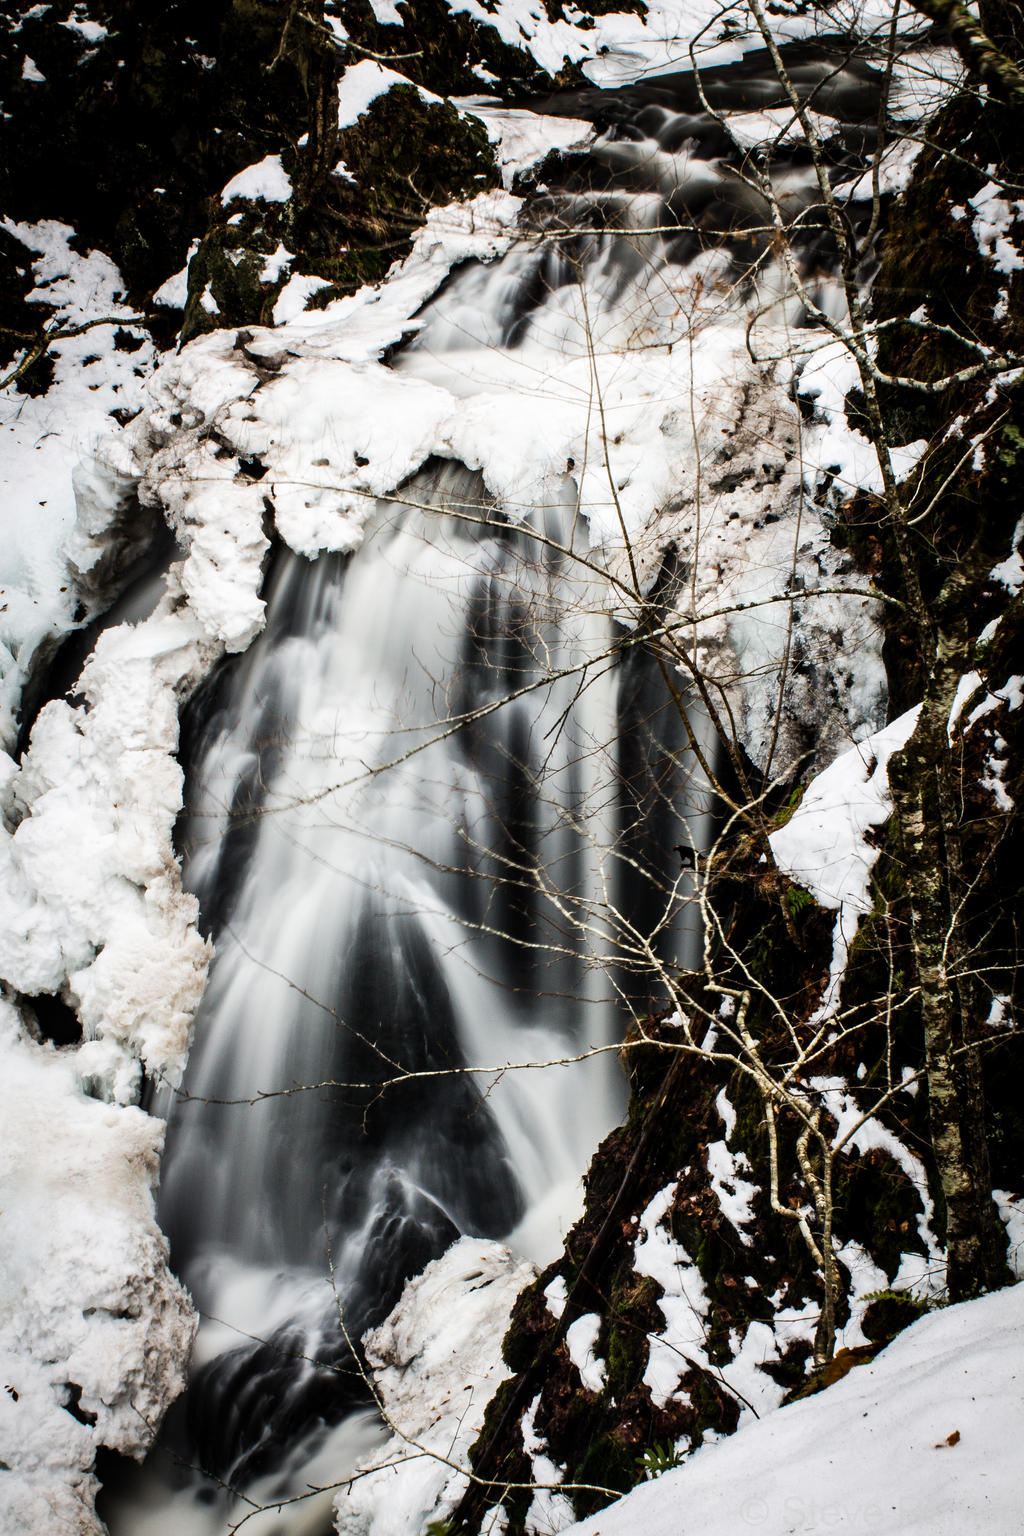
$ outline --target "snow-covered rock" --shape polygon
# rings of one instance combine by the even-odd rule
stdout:
[[[337,1536],[408,1536],[422,1529],[428,1518],[441,1518],[452,1509],[467,1484],[463,1472],[469,1447],[479,1432],[488,1401],[509,1373],[501,1358],[501,1343],[516,1296],[535,1276],[534,1268],[497,1243],[465,1237],[409,1284],[391,1316],[364,1340],[375,1390],[392,1435],[370,1460],[363,1463],[336,1502]]]

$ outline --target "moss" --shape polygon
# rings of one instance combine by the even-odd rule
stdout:
[[[206,331],[268,321],[281,282],[271,285],[260,281],[266,259],[276,248],[276,243],[263,231],[255,229],[243,234],[234,227],[221,222],[209,232],[190,262],[188,298],[181,328],[181,344]],[[210,295],[217,308],[207,309]]]
[[[461,116],[450,103],[426,103],[415,89],[400,85],[378,99],[356,123],[338,135],[338,151],[355,183],[339,183],[336,192],[336,244],[315,270],[332,280],[339,292],[351,292],[363,282],[376,280],[410,248],[412,234],[422,223],[430,207],[472,197],[501,183],[494,155],[481,122]]]
[[[662,1321],[656,1302],[662,1291],[650,1277],[638,1276],[629,1265],[624,1265],[612,1281],[602,1340],[599,1341],[607,1364],[607,1393],[610,1399],[623,1401],[640,1386],[649,1356],[648,1332],[660,1328]]]
[[[613,1490],[619,1494],[629,1491],[638,1482],[637,1448],[622,1437],[613,1433],[606,1433],[588,1442],[573,1474],[574,1482],[594,1484]],[[583,1518],[606,1506],[610,1500],[599,1493],[579,1490],[573,1493],[572,1502],[577,1518]]]
[[[873,1256],[891,1280],[895,1278],[904,1252],[927,1253],[926,1248],[918,1230],[918,1218],[922,1215],[919,1193],[902,1169],[885,1153],[873,1150],[858,1158],[840,1162],[836,1184],[837,1200],[841,1202],[846,1219],[854,1228],[871,1232]]]
[[[932,1304],[928,1300],[906,1292],[889,1291],[876,1294],[865,1310],[861,1325],[864,1335],[871,1343],[880,1347],[888,1343],[904,1329],[931,1310]]]

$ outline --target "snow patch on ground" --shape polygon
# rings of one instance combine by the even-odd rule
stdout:
[[[1007,275],[1024,270],[1024,260],[1009,236],[1014,223],[1024,218],[1024,200],[1011,203],[1001,195],[1002,189],[990,181],[968,201],[974,210],[972,229],[980,252],[992,262],[998,272]]]
[[[273,318],[275,325],[282,325],[304,313],[309,299],[322,290],[331,286],[330,281],[314,275],[294,274],[284,287],[276,300],[273,311]],[[272,268],[273,258],[268,258],[267,267],[276,272],[273,279],[261,278],[274,281],[285,263]],[[285,252],[286,259],[291,260]]]
[[[993,1196],[998,1208],[1000,1217],[1007,1229],[1008,1241],[1007,1263],[1018,1280],[1024,1279],[1024,1197],[1000,1190],[993,1190]]]
[[[533,1400],[522,1421],[522,1431],[524,1448],[529,1459],[531,1481],[536,1484],[525,1519],[526,1536],[548,1536],[564,1529],[573,1521],[573,1508],[567,1497],[556,1490],[564,1479],[564,1471],[546,1455],[546,1440],[535,1430],[535,1419],[540,1403],[540,1393]]]
[[[862,1156],[872,1151],[882,1151],[900,1167],[916,1191],[920,1206],[917,1222],[918,1234],[928,1255],[924,1270],[930,1278],[925,1288],[929,1294],[941,1294],[945,1276],[945,1260],[941,1245],[933,1232],[934,1206],[924,1165],[897,1136],[872,1115],[866,1115],[840,1078],[830,1079],[812,1079],[810,1084],[821,1096],[824,1106],[836,1124],[832,1146],[838,1150],[848,1147]],[[918,1256],[905,1255],[900,1271],[918,1265]],[[915,1284],[900,1280],[893,1282],[895,1289],[919,1288]]]
[[[553,150],[567,151],[585,146],[594,137],[594,129],[589,122],[563,117],[548,116],[523,109],[510,108],[503,103],[485,98],[465,98],[455,100],[455,105],[467,115],[478,118],[483,124],[489,139],[495,146],[504,187],[511,188],[516,176],[534,166]]]
[[[1013,595],[1019,592],[1024,582],[1024,530],[1024,518],[1016,525],[1010,552],[1006,559],[995,566],[990,573],[991,579],[997,582]]]
[[[695,1365],[713,1373],[727,1390],[735,1393],[741,1406],[741,1419],[776,1407],[784,1392],[760,1367],[765,1361],[774,1361],[795,1337],[809,1338],[817,1319],[780,1310],[772,1325],[752,1321],[742,1337],[732,1337],[733,1359],[724,1366],[710,1366],[706,1352],[709,1299],[696,1264],[667,1230],[664,1219],[674,1201],[677,1186],[673,1184],[659,1192],[641,1215],[633,1268],[637,1274],[652,1277],[664,1291],[658,1303],[667,1324],[661,1335],[649,1335],[649,1358],[643,1379],[656,1406],[664,1406],[670,1399],[681,1400],[680,1379]]]
[[[677,1186],[672,1184],[658,1193],[641,1215],[633,1265],[634,1272],[654,1279],[664,1291],[658,1303],[666,1322],[664,1334],[649,1340],[649,1361],[643,1379],[656,1406],[663,1406],[676,1392],[680,1378],[687,1368],[684,1351],[700,1351],[706,1332],[705,1322],[708,1300],[699,1272],[682,1246],[671,1237],[662,1222],[674,1198]]]
[[[742,1243],[749,1247],[753,1238],[743,1229],[755,1218],[750,1204],[758,1191],[758,1186],[741,1176],[752,1171],[748,1156],[743,1151],[733,1152],[727,1146],[737,1119],[723,1087],[716,1100],[716,1106],[726,1126],[725,1139],[709,1143],[707,1147],[707,1163],[710,1182],[723,1214],[733,1227]]]
[[[564,1275],[557,1274],[545,1289],[544,1294],[548,1309],[556,1321],[560,1319],[564,1311],[567,1300],[567,1284]]]
[[[187,304],[189,266],[200,245],[199,240],[193,240],[190,245],[185,265],[165,281],[153,294],[153,303],[163,306],[183,310]]]

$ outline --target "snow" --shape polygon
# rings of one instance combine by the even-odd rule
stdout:
[[[729,112],[726,117],[726,123],[730,136],[738,146],[747,149],[768,145],[777,147],[804,142],[805,134],[801,123],[790,107],[747,112]],[[831,120],[822,117],[817,113],[809,111],[804,116],[821,139],[828,139],[833,128]]]
[[[955,734],[965,706],[979,689],[982,681],[980,673],[973,670],[960,676],[947,723],[947,738],[949,745],[953,745]],[[979,716],[976,709],[970,717],[969,726]]]
[[[268,155],[261,161],[245,168],[229,181],[222,191],[220,199],[223,206],[228,206],[233,199],[262,200],[268,202],[287,202],[292,194],[291,182],[283,167],[280,156]]]
[[[751,1203],[759,1187],[741,1176],[751,1171],[749,1160],[743,1151],[732,1152],[728,1145],[737,1119],[724,1087],[716,1098],[716,1106],[726,1127],[726,1138],[707,1144],[707,1164],[710,1183],[723,1214],[736,1231],[741,1243],[750,1247],[753,1238],[743,1228],[754,1219]]]
[[[980,781],[981,785],[992,794],[998,810],[1004,813],[1010,813],[1014,808],[1014,802],[1003,782],[1008,764],[1007,759],[998,755],[1006,751],[1006,741],[997,735],[994,742],[994,752],[988,755],[985,762],[985,772]]]
[[[997,564],[990,573],[991,579],[997,582],[1013,595],[1019,592],[1024,581],[1024,555],[1021,548],[1024,543],[1024,518],[1017,523],[1013,538],[1010,553],[1005,560]]]
[[[423,101],[437,103],[442,99],[428,90],[413,83],[405,76],[371,59],[363,59],[347,68],[338,83],[338,125],[341,130],[352,126],[369,108],[376,99],[398,85],[406,85],[417,91]]]
[[[1000,1217],[1007,1229],[1008,1239],[1007,1261],[1017,1280],[1024,1279],[1024,1198],[1002,1190],[993,1190],[993,1196],[998,1208]]]
[[[1010,677],[1002,687],[987,693],[971,712],[964,728],[964,733],[970,730],[978,721],[996,710],[1004,703],[1011,711],[1024,705],[1024,677],[1016,675]],[[981,683],[980,674],[972,673],[962,680],[962,685],[973,679],[973,687],[965,696],[965,703],[976,693]]]
[[[607,1374],[606,1363],[596,1355],[596,1345],[601,1326],[601,1319],[596,1313],[590,1313],[577,1318],[566,1331],[565,1339],[571,1361],[579,1372],[583,1388],[596,1394],[603,1390]]]
[[[904,191],[909,183],[914,166],[923,146],[909,139],[896,139],[883,150],[878,165],[878,189],[880,196],[895,195]],[[837,197],[842,200],[867,199],[872,197],[874,186],[873,171],[868,169],[851,180],[842,182],[836,188]],[[924,318],[922,314],[910,318]]]
[[[160,610],[150,620],[102,635],[79,683],[83,704],[53,701],[41,712],[20,774],[8,787],[5,810],[19,818],[14,834],[0,834],[0,976],[24,996],[67,991],[87,1038],[113,1047],[111,1093],[128,1100],[137,1092],[135,1057],[141,1056],[151,1074],[175,1076],[180,1070],[192,1015],[202,991],[209,951],[196,932],[197,903],[181,892],[171,835],[181,803],[182,774],[172,755],[178,742],[174,693],[204,654],[193,623]],[[85,1047],[93,1075],[97,1049]]]
[[[300,316],[305,310],[308,300],[324,288],[331,286],[329,281],[317,276],[294,274],[287,283],[276,300],[273,312],[274,324],[281,325]],[[261,281],[275,281],[286,262],[292,259],[281,245],[278,252],[284,252],[284,257],[279,263],[277,254],[268,260],[263,272],[272,271],[274,276],[268,277],[261,274]]]
[[[380,25],[403,25],[403,18],[395,0],[369,0],[376,21]]]
[[[184,310],[188,294],[188,276],[190,263],[199,248],[199,240],[193,240],[190,245],[185,265],[165,281],[153,294],[153,302],[162,306]]]
[[[921,706],[916,706],[845,752],[812,780],[789,821],[770,835],[769,842],[778,868],[810,892],[821,906],[837,912],[830,977],[819,1018],[835,1005],[850,946],[862,916],[870,910],[870,877],[879,852],[865,837],[871,829],[883,825],[892,813],[887,770],[889,758],[907,744],[915,728]]]
[[[9,1263],[0,1292],[0,1341],[9,1393],[2,1398],[0,1507],[4,1532],[100,1531],[91,1511],[95,1488],[90,1469],[98,1445],[140,1455],[181,1383],[194,1325],[189,1302],[170,1277],[151,1204],[163,1127],[136,1108],[142,1062],[153,1076],[179,1074],[209,955],[196,929],[196,902],[182,893],[171,831],[181,803],[181,772],[176,763],[178,702],[215,661],[223,646],[203,632],[170,575],[166,596],[143,621],[105,630],[70,701],[56,699],[41,711],[19,770],[6,755],[0,761],[0,977],[9,993],[59,995],[78,1015],[84,1040],[59,1051],[37,1043],[6,1001],[2,1010],[0,1237]],[[26,396],[9,387],[0,406],[4,437],[3,686],[5,741],[12,746],[20,689],[32,662],[73,624],[75,596],[96,607],[107,598],[102,566],[114,544],[126,555],[150,530],[130,501],[134,483],[127,433],[110,436],[112,410],[138,411],[154,353],[147,339],[131,353],[115,347],[118,329],[143,339],[123,301],[123,282],[107,256],[73,251],[69,226],[45,221],[5,227],[35,255],[32,301],[48,304],[64,329],[104,322],[53,343],[54,382],[45,395]],[[79,1403],[96,1425],[80,1424],[66,1411]]]
[[[650,1338],[648,1363],[643,1379],[656,1406],[663,1406],[676,1392],[680,1377],[688,1367],[684,1352],[701,1352],[706,1332],[705,1320],[708,1308],[708,1300],[699,1272],[682,1246],[673,1240],[661,1222],[674,1198],[677,1186],[673,1184],[657,1194],[641,1215],[633,1265],[635,1274],[652,1277],[664,1292],[658,1303],[667,1324],[662,1335]]]
[[[549,1536],[549,1533],[561,1530],[571,1523],[573,1516],[572,1506],[564,1495],[557,1492],[557,1485],[564,1480],[564,1471],[546,1455],[546,1442],[535,1430],[535,1419],[540,1403],[540,1393],[533,1400],[522,1421],[523,1444],[530,1463],[530,1479],[535,1484],[525,1522],[526,1536]]]
[[[260,276],[260,283],[275,284],[283,272],[295,258],[280,241],[275,251],[270,255],[266,257]]]
[[[917,1218],[918,1233],[928,1256],[928,1272],[933,1278],[927,1290],[939,1292],[944,1275],[944,1261],[940,1245],[932,1230],[934,1207],[923,1162],[896,1136],[873,1116],[867,1115],[840,1079],[812,1079],[811,1084],[821,1095],[823,1104],[836,1123],[832,1146],[837,1150],[849,1147],[862,1156],[874,1150],[882,1151],[901,1168],[916,1191],[921,1209]],[[903,1266],[914,1265],[917,1257],[906,1255]],[[911,1285],[904,1283],[901,1288],[911,1289]]]
[[[1024,219],[1024,200],[1010,204],[1001,194],[1001,188],[990,181],[968,201],[975,212],[972,229],[980,251],[993,262],[996,270],[1005,275],[1024,270],[1024,260],[1009,237],[1009,232],[1016,220]]]
[[[870,1364],[858,1367],[823,1393],[746,1424],[730,1439],[698,1450],[685,1465],[641,1486],[606,1510],[570,1528],[576,1536],[734,1536],[751,1529],[765,1536],[814,1536],[833,1531],[882,1536],[961,1536],[965,1530],[1012,1536],[1020,1527],[1019,1447],[1024,1437],[1024,1287],[1017,1285],[978,1300],[935,1312],[916,1321]]]
[[[772,850],[780,867],[810,890],[820,905],[834,909],[850,902],[867,911],[869,876],[878,853],[863,841],[866,830],[884,823],[891,810],[886,769],[890,757],[905,746],[916,725],[919,710],[917,706],[850,749],[810,782],[790,821],[771,835]]]
[[[694,1365],[712,1372],[727,1391],[734,1392],[741,1407],[741,1421],[776,1407],[783,1392],[760,1367],[766,1361],[776,1360],[794,1338],[812,1336],[816,1319],[783,1309],[777,1310],[771,1326],[762,1322],[751,1322],[742,1337],[732,1336],[733,1357],[727,1364],[711,1366],[706,1353],[710,1302],[697,1266],[666,1228],[665,1219],[679,1187],[673,1182],[654,1197],[640,1217],[633,1268],[636,1274],[652,1277],[664,1291],[658,1303],[666,1324],[660,1335],[648,1334],[649,1356],[643,1379],[657,1407],[686,1396],[679,1387],[680,1380]]]
[[[495,145],[504,187],[510,188],[518,175],[534,166],[553,150],[566,151],[582,147],[594,137],[594,129],[589,122],[563,117],[556,117],[508,107],[501,102],[484,98],[460,98],[454,102],[461,112],[481,120],[490,141]]]
[[[860,376],[855,356],[842,340],[835,339],[821,340],[821,333],[812,333],[813,338],[807,342],[809,354],[799,374],[799,394],[814,403],[821,421],[808,446],[809,460],[821,473],[828,472],[847,495],[860,487],[880,495],[885,487],[875,448],[868,437],[849,424],[846,417],[846,399],[851,391],[860,387]],[[924,439],[907,445],[889,448],[890,458],[897,481],[904,479],[918,463],[928,446]]]
[[[94,46],[109,36],[108,29],[101,24],[85,15],[85,5],[76,5],[70,17],[59,24],[77,36],[85,45]]]
[[[544,1294],[549,1311],[556,1321],[561,1318],[568,1298],[567,1293],[567,1284],[564,1276],[558,1273],[545,1289]]]

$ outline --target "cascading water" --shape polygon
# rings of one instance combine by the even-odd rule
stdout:
[[[217,947],[183,1090],[170,1115],[160,1206],[175,1265],[204,1315],[189,1390],[163,1432],[162,1472],[112,1500],[105,1514],[117,1536],[223,1531],[230,1512],[225,1486],[268,1504],[341,1475],[377,1433],[353,1345],[396,1303],[405,1282],[462,1233],[503,1238],[530,1258],[550,1258],[574,1209],[580,1171],[623,1105],[615,1054],[617,993],[631,996],[629,966],[617,968],[613,925],[656,928],[675,961],[693,961],[696,935],[673,845],[700,845],[708,809],[678,721],[589,557],[587,515],[569,462],[560,499],[543,506],[498,506],[477,472],[437,460],[377,507],[358,554],[307,561],[278,550],[267,580],[267,628],[245,655],[227,665],[193,708],[193,757],[184,843],[186,874]],[[545,236],[525,238],[498,264],[463,268],[422,314],[419,334],[392,365],[467,397],[488,386],[536,388],[566,358],[640,345],[673,317],[683,275],[708,270],[708,250],[764,255],[770,220],[719,120],[703,111],[689,76],[613,93],[566,92],[543,109],[592,117],[601,130],[588,156],[570,160],[563,191],[535,199],[533,219]],[[749,68],[704,82],[713,107],[773,105],[779,92],[771,75]],[[864,71],[811,69],[817,110],[858,114]],[[325,1530],[324,1499],[253,1520],[252,1530]],[[812,167],[791,160],[771,174],[795,215],[811,201]],[[802,238],[807,272],[824,263],[821,229],[810,220]]]

